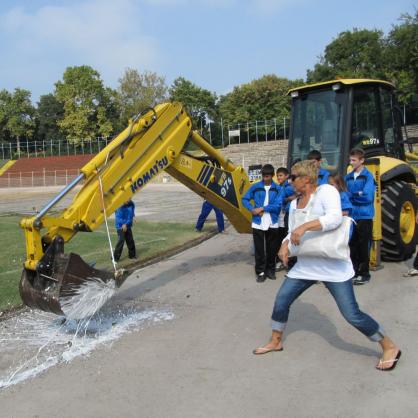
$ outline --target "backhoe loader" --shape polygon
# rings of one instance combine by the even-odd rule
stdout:
[[[86,264],[78,254],[64,254],[64,245],[79,231],[94,231],[124,202],[147,185],[153,177],[165,170],[183,184],[221,209],[238,232],[251,233],[251,214],[242,207],[241,198],[249,186],[249,178],[242,167],[236,166],[215,149],[198,132],[193,131],[190,117],[180,103],[165,103],[148,110],[134,118],[123,132],[81,169],[81,173],[35,216],[20,221],[25,233],[27,255],[20,284],[21,297],[26,305],[59,314],[63,314],[61,301],[86,281],[98,278],[105,282],[115,280],[117,287],[123,283],[124,275],[97,270]],[[415,223],[416,205],[416,173],[405,160],[404,142],[401,132],[401,118],[394,97],[394,85],[384,81],[363,79],[341,79],[328,82],[302,86],[291,90],[292,114],[288,152],[288,167],[300,159],[305,159],[311,149],[322,151],[324,168],[343,174],[347,172],[349,150],[354,147],[364,148],[367,157],[366,164],[374,175],[377,186],[371,262],[371,267],[379,268],[381,258],[394,261],[407,259],[415,251],[418,235]],[[48,211],[80,182],[82,187],[69,206],[56,217],[48,216]],[[193,141],[209,158],[196,158],[184,151],[187,141]]]
[[[98,228],[118,207],[131,198],[133,194],[139,192],[158,174],[165,171],[192,190],[222,210],[236,230],[241,233],[251,232],[251,214],[242,206],[241,198],[249,186],[248,176],[242,167],[237,167],[223,156],[192,128],[191,119],[180,103],[165,103],[148,110],[134,118],[126,129],[80,170],[80,174],[68,185],[35,216],[22,219],[20,224],[25,233],[27,255],[20,283],[20,293],[23,301],[27,306],[63,315],[62,301],[71,296],[86,282],[100,280],[105,283],[114,279],[118,288],[126,277],[119,271],[111,272],[98,270],[86,264],[78,254],[64,254],[64,246],[78,231],[89,232]],[[69,192],[79,183],[83,183],[70,205],[56,216],[48,216],[48,212]],[[184,151],[187,141],[191,141],[206,154],[208,158],[196,158]]]
[[[291,166],[297,159],[305,159],[310,150],[317,149],[322,153],[324,168],[343,174],[347,173],[350,148],[359,147],[365,151],[366,165],[374,175],[377,187],[375,198],[375,215],[373,229],[373,241],[371,257],[371,267],[379,268],[380,258],[391,261],[401,261],[411,257],[417,244],[418,232],[415,221],[416,209],[416,173],[407,162],[407,158],[416,159],[411,153],[411,144],[403,138],[401,130],[402,125],[400,108],[396,105],[394,85],[385,81],[365,79],[338,79],[332,81],[302,86],[289,91],[292,101],[292,117],[290,131],[288,153],[288,165]],[[405,153],[405,143],[410,147],[409,153]]]

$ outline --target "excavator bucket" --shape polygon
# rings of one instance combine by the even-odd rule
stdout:
[[[128,275],[121,271],[116,273],[102,270],[95,269],[84,261],[79,255],[74,253],[64,254],[63,249],[63,239],[58,236],[54,240],[49,246],[44,255],[39,263],[36,271],[25,269],[23,270],[19,288],[21,297],[25,305],[37,309],[65,316],[68,309],[68,301],[71,301],[73,297],[80,294],[82,289],[92,283],[99,284],[104,287],[108,286],[115,288],[120,287]],[[93,302],[86,299],[87,304]],[[65,303],[67,309],[63,309]]]

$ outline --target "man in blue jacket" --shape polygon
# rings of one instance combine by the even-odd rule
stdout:
[[[115,215],[115,224],[117,231],[118,236],[118,240],[114,252],[114,258],[117,263],[121,256],[125,240],[128,248],[128,254],[130,259],[136,259],[136,250],[134,241],[132,233],[132,228],[133,220],[135,216],[135,205],[133,201],[129,200],[116,210]]]
[[[321,165],[322,155],[320,151],[316,150],[311,150],[308,154],[307,159],[310,160],[315,161],[319,171],[318,172],[318,176],[317,185],[320,186],[318,185],[328,184],[329,171],[321,167]]]
[[[374,210],[375,182],[372,174],[364,165],[365,158],[363,149],[353,149],[350,153],[350,163],[353,169],[345,178],[348,194],[353,207],[351,216],[356,222],[350,244],[350,252],[355,274],[353,281],[354,285],[362,285],[370,282],[369,263],[369,256],[372,237]]]
[[[282,195],[281,188],[272,180],[274,173],[273,165],[267,164],[262,167],[262,181],[253,184],[242,198],[242,202],[245,208],[249,210],[252,214],[252,227],[255,252],[255,270],[257,282],[264,282],[267,278],[275,280],[275,265],[278,248],[278,220],[282,202]]]

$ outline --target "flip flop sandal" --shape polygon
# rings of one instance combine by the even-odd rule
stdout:
[[[399,350],[395,358],[390,360],[385,360],[387,361],[380,360],[376,368],[377,369],[381,371],[389,371],[395,369],[396,366],[401,356],[401,350]],[[393,363],[392,366],[391,366],[387,368],[383,368],[383,365],[389,363]]]
[[[262,347],[258,347],[260,348],[254,349],[252,353],[255,355],[259,355],[266,354],[270,352],[274,352],[283,351],[283,347],[279,349],[267,349]]]

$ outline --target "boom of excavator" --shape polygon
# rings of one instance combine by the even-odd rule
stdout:
[[[117,287],[123,283],[124,277],[123,273],[98,270],[86,264],[78,254],[64,254],[64,246],[78,231],[89,232],[95,230],[119,207],[147,185],[152,179],[164,170],[193,191],[221,209],[238,232],[247,233],[251,231],[251,214],[241,205],[241,198],[249,186],[249,180],[243,167],[236,167],[193,129],[191,119],[180,103],[165,103],[148,110],[134,118],[126,129],[81,169],[80,175],[58,195],[36,216],[22,219],[21,225],[25,233],[27,255],[20,284],[21,298],[27,306],[63,315],[61,301],[75,293],[86,281],[99,279],[105,282],[115,279]],[[48,212],[71,190],[79,183],[83,183],[71,204],[56,216],[48,216]],[[192,140],[208,157],[196,158],[184,151],[186,142]]]

